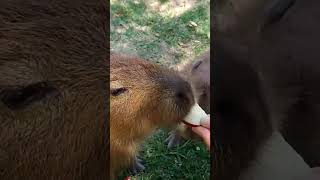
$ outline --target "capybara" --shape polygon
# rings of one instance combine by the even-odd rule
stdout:
[[[202,54],[197,57],[196,57],[195,61],[188,64],[183,68],[180,72],[183,76],[187,78],[187,79],[194,88],[193,88],[198,104],[202,107],[205,112],[209,114],[210,112],[210,50],[211,49],[207,50]]]
[[[0,11],[0,180],[86,180],[90,179],[101,180],[107,179],[108,173],[108,140],[107,117],[108,77],[107,64],[108,50],[106,38],[107,32],[108,10],[104,1],[68,0],[58,0],[54,1],[46,0],[2,0]]]
[[[210,114],[210,49],[209,49],[184,66],[179,72],[193,87],[193,92],[196,98],[196,100],[202,109],[208,114]],[[179,124],[177,128],[169,133],[169,137],[166,139],[166,143],[168,143],[168,148],[173,147],[181,143],[182,139],[186,138],[199,139],[197,135],[191,131],[190,127],[182,123],[183,124]]]
[[[138,58],[115,54],[111,54],[110,65],[110,81],[111,85],[110,90],[110,137],[111,179],[114,180],[120,170],[130,167],[135,163],[138,152],[139,146],[144,139],[157,129],[161,127],[175,127],[187,115],[195,103],[195,99],[193,93],[191,85],[175,71],[166,68]]]
[[[212,113],[215,118],[212,124],[214,135],[212,143],[213,156],[212,169],[212,179],[218,179],[231,180],[236,179],[252,165],[257,157],[257,152],[262,148],[273,131],[279,131],[286,140],[303,158],[312,167],[320,165],[320,64],[319,44],[320,40],[318,19],[320,18],[320,1],[314,0],[301,1],[289,0],[258,1],[254,0],[241,1],[226,0],[214,0],[212,21],[214,50],[213,51],[212,77],[213,89],[213,109]]]

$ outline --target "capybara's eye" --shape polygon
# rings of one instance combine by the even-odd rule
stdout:
[[[121,87],[122,88],[111,89],[111,95],[114,96],[118,96],[127,91],[127,88]]]
[[[5,105],[11,109],[15,110],[24,108],[33,103],[41,100],[45,98],[49,95],[55,94],[59,91],[58,90],[47,83],[45,82],[41,82],[37,83],[22,87],[18,87],[5,89],[0,92],[0,96],[1,100]]]
[[[271,8],[267,8],[265,12],[267,19],[267,21],[265,22],[265,26],[266,25],[272,24],[280,20],[286,13],[294,4],[296,0],[277,0],[279,1],[274,1],[274,3],[269,7]]]

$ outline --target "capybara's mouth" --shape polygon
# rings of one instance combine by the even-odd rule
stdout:
[[[196,125],[189,123],[184,120],[182,120],[183,123],[190,127],[199,127],[201,125]]]
[[[191,127],[196,127],[200,126],[200,123],[201,119],[206,117],[207,115],[203,109],[199,106],[199,104],[195,103],[197,104],[193,105],[190,111],[184,118],[184,119],[181,121],[185,124]]]

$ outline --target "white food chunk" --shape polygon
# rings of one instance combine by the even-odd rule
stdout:
[[[192,125],[197,126],[201,125],[200,124],[201,119],[207,117],[207,115],[203,109],[199,106],[200,105],[196,103],[191,109],[190,111],[184,119],[185,122]]]

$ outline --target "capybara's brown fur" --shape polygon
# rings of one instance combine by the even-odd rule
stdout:
[[[99,180],[106,180],[108,170],[107,129],[107,103],[106,99],[108,90],[107,80],[108,74],[107,68],[106,24],[108,20],[107,14],[108,10],[104,1],[66,0],[51,1],[47,0],[2,0],[0,11],[0,180],[86,180],[90,179]]]
[[[210,49],[209,49],[184,66],[179,72],[192,86],[193,91],[196,100],[202,109],[208,114],[210,114]],[[199,138],[196,134],[191,131],[191,128],[184,124],[180,124],[177,129],[170,132],[170,135],[167,140],[168,146],[170,148],[177,145],[181,143],[182,138],[194,138],[198,139]]]
[[[134,159],[138,152],[139,144],[156,129],[162,127],[173,127],[185,117],[190,110],[195,101],[190,84],[186,81],[176,72],[140,59],[132,57],[116,55],[112,55],[110,67],[111,72],[110,75],[111,86],[110,95],[111,108],[110,113],[110,136],[111,158],[111,173],[113,179],[121,169],[129,167],[133,163]]]

